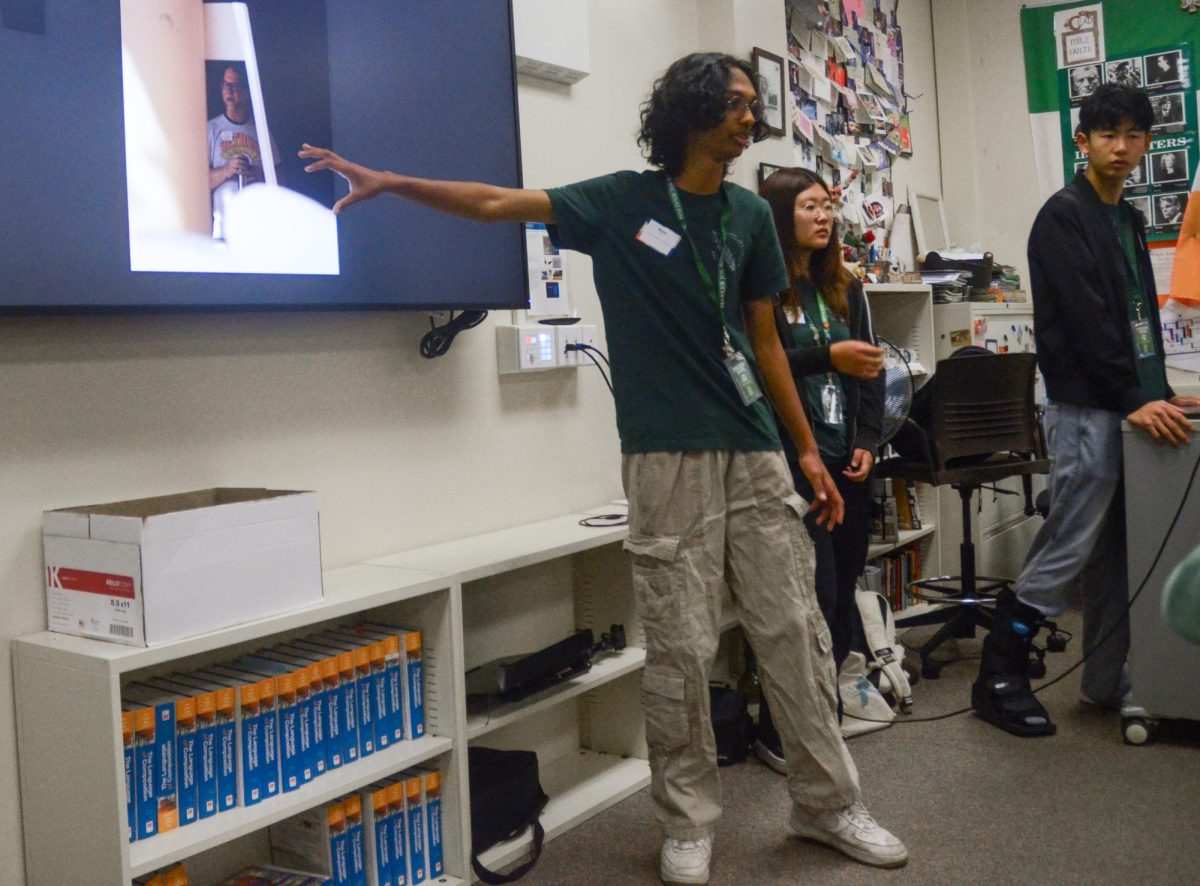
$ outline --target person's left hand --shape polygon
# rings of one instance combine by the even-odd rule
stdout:
[[[843,471],[843,475],[852,481],[858,483],[865,482],[875,462],[875,457],[870,451],[860,448],[855,448],[849,466]]]
[[[844,501],[833,479],[824,465],[815,447],[813,452],[801,454],[799,458],[799,465],[814,490],[814,498],[809,511],[817,513],[816,524],[830,531],[843,522],[844,516]]]
[[[1171,398],[1168,402],[1181,409],[1188,410],[1193,410],[1200,409],[1200,398],[1195,397],[1181,396],[1178,395]]]

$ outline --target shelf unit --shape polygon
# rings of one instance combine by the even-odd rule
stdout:
[[[325,597],[320,604],[164,645],[140,649],[43,631],[12,642],[27,876],[29,883],[128,883],[134,877],[182,860],[198,886],[221,881],[242,867],[268,859],[267,826],[414,764],[435,759],[443,772],[443,835],[447,875],[432,882],[454,886],[471,881],[466,746],[476,738],[501,747],[525,747],[538,751],[542,783],[552,800],[542,818],[548,837],[556,836],[650,783],[641,720],[639,674],[645,659],[621,546],[626,527],[589,528],[579,525],[582,513],[427,547],[324,572]],[[360,615],[421,629],[426,677],[426,737],[399,744],[316,779],[299,790],[229,811],[144,841],[127,842],[119,702],[123,683],[236,657],[267,643],[284,641]],[[579,627],[606,630],[611,622],[626,625],[628,648],[600,656],[588,673],[524,700],[468,716],[464,687],[465,663],[538,649]],[[517,859],[528,843],[518,840],[491,849],[485,862],[496,867]],[[530,596],[545,605],[528,610],[520,604]],[[551,608],[554,635],[541,617]],[[516,629],[524,612],[528,625]]]
[[[914,386],[919,388],[934,370],[937,358],[932,287],[920,284],[891,283],[887,284],[865,284],[864,289],[870,308],[873,326],[877,336],[887,340],[897,347],[911,351],[924,372],[914,372]],[[868,551],[868,560],[875,559],[915,541],[919,544],[921,561],[927,574],[936,574],[942,560],[941,543],[938,527],[942,526],[939,491],[925,484],[917,484],[917,496],[922,522],[921,530],[901,530],[898,541],[885,544],[872,544]],[[909,607],[895,614],[897,618],[913,616],[915,607]]]

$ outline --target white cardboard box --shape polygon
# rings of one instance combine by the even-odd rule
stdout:
[[[316,603],[323,597],[317,505],[315,493],[260,489],[216,488],[158,497],[45,512],[43,526],[49,630],[138,646],[157,645]]]

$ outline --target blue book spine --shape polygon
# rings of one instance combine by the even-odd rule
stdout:
[[[313,704],[311,692],[307,692],[303,697],[299,699],[297,705],[298,723],[299,754],[301,763],[300,770],[302,783],[308,783],[319,773],[314,746],[313,729]],[[322,763],[320,771],[324,769],[322,755]]]
[[[418,738],[423,736],[425,731],[423,662],[419,659],[408,661],[408,693],[410,717],[411,738]]]
[[[374,820],[374,846],[375,850],[374,861],[377,876],[378,886],[395,886],[392,876],[391,827],[390,817],[386,815],[381,815]]]
[[[384,678],[387,691],[387,704],[392,737],[394,741],[403,740],[405,736],[404,723],[404,670],[399,659],[389,663],[385,671]]]
[[[124,767],[128,838],[129,842],[134,842],[137,837],[138,826],[136,816],[134,750],[132,738],[123,746],[123,761]]]
[[[176,732],[177,786],[179,822],[180,826],[189,825],[199,819],[198,781],[199,777],[199,738],[196,728],[191,728]]]
[[[367,886],[366,857],[366,851],[364,829],[361,823],[348,827],[347,835],[349,847],[350,875],[350,886]]]
[[[357,692],[357,706],[359,737],[359,750],[360,756],[365,757],[373,754],[375,747],[375,726],[372,715],[374,688],[374,682],[371,674],[360,675],[356,680]]]
[[[388,817],[391,827],[392,869],[392,879],[395,886],[408,886],[409,881],[406,845],[407,837],[406,812],[401,803],[401,807]]]
[[[135,803],[137,820],[137,839],[143,839],[153,836],[157,833],[157,806],[155,790],[157,766],[156,746],[152,739],[144,738],[135,742],[134,755],[134,763],[136,779],[135,790],[136,799]]]
[[[351,886],[350,875],[349,852],[348,836],[345,830],[332,836],[330,841],[331,857],[331,868],[333,872],[332,882],[334,886]]]
[[[216,724],[217,778],[218,811],[224,812],[236,807],[238,794],[237,769],[236,725],[232,717],[219,715]]]
[[[409,805],[407,817],[408,835],[408,850],[410,882],[414,886],[423,882],[426,878],[426,854],[424,832],[424,818],[420,805]]]
[[[341,692],[341,700],[343,735],[343,756],[345,762],[353,762],[359,758],[358,697],[357,680],[345,680],[342,685]]]
[[[377,749],[383,749],[391,745],[393,738],[390,712],[389,708],[386,669],[382,667],[371,674],[372,688],[372,714],[375,724],[375,737]]]
[[[426,822],[428,869],[431,876],[435,878],[440,877],[444,872],[444,856],[442,838],[441,804],[440,796],[427,796],[425,801],[426,811]]]
[[[329,753],[326,738],[327,728],[327,717],[326,710],[329,691],[319,684],[310,685],[310,726],[312,741],[313,766],[316,775],[324,774],[330,767]]]
[[[279,751],[280,745],[277,703],[273,702],[262,706],[261,717],[262,777],[262,790],[264,798],[278,795],[280,788],[280,770]]]
[[[202,819],[212,816],[218,811],[218,792],[217,747],[218,729],[215,720],[206,720],[197,733],[198,746],[197,767],[198,774],[197,785],[198,817]]]
[[[241,722],[242,736],[242,752],[243,806],[255,805],[263,799],[262,732],[262,714],[256,711],[251,712],[244,709]]]

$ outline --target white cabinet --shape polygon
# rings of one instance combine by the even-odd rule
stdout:
[[[194,884],[215,884],[242,867],[268,860],[267,826],[412,765],[432,759],[443,771],[443,828],[447,877],[434,882],[454,884],[471,880],[466,746],[475,739],[499,747],[525,747],[538,751],[543,786],[552,799],[542,819],[550,838],[649,784],[640,705],[640,672],[644,658],[621,546],[625,528],[585,528],[575,515],[437,545],[325,572],[325,599],[318,605],[161,646],[137,648],[45,632],[14,640],[13,653],[27,877],[29,884],[128,883],[131,878],[183,859]],[[128,681],[232,658],[268,643],[285,640],[360,616],[415,627],[423,632],[427,733],[326,774],[302,788],[135,843],[127,842],[120,721],[120,689]],[[464,664],[542,648],[582,626],[605,631],[612,622],[626,625],[629,648],[600,656],[590,672],[523,701],[468,716],[464,685]],[[524,840],[489,851],[484,863],[499,867],[522,853]]]

